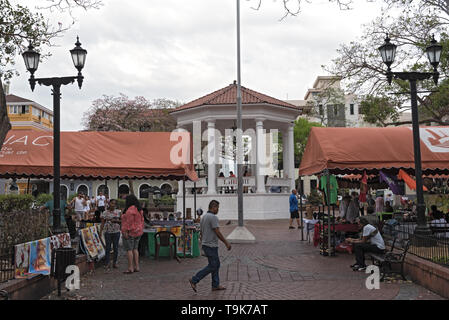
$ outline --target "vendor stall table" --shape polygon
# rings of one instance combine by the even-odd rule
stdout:
[[[155,256],[155,234],[159,231],[169,231],[174,233],[177,235],[177,239],[178,245],[180,240],[180,236],[179,232],[174,232],[180,226],[158,226],[160,227],[153,226],[155,227],[143,229],[145,234],[146,232],[148,239],[148,256]],[[192,246],[191,250],[186,250],[186,257],[196,257],[200,256],[199,239],[199,232],[193,227],[187,227],[187,231],[191,230],[193,232],[192,241]],[[169,253],[170,251],[168,247],[160,247],[159,254],[160,257],[169,257]],[[183,257],[183,252],[179,252],[177,249],[177,257]]]
[[[350,232],[355,233],[360,231],[360,227],[356,224],[336,224],[333,226],[331,230],[335,232]],[[314,242],[314,246],[317,246],[320,242],[320,232],[323,225],[319,224],[315,224],[314,229],[314,234],[313,238]],[[327,230],[327,226],[325,226],[325,230]]]

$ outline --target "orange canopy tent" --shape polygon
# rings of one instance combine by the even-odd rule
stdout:
[[[157,178],[173,180],[180,180],[184,179],[197,180],[197,176],[193,168],[191,147],[192,141],[189,132],[61,132],[61,153],[60,170],[61,178],[108,179],[142,179]],[[38,178],[51,178],[53,174],[53,133],[18,130],[9,130],[0,153],[0,177],[9,178],[33,177]]]
[[[312,127],[299,170],[299,175],[310,175],[322,173],[327,168],[331,174],[361,174],[366,170],[367,174],[376,174],[380,170],[397,174],[401,168],[410,174],[414,174],[413,136],[411,127],[373,128],[328,128]],[[420,127],[422,165],[423,174],[436,174],[449,173],[449,127]]]

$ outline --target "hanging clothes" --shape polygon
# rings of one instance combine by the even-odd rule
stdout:
[[[364,173],[364,174],[361,180],[360,189],[359,201],[363,203],[367,201],[366,196],[368,188],[367,185],[367,175],[365,170]]]
[[[401,188],[399,186],[395,178],[393,177],[391,177],[386,174],[381,170],[379,171],[380,181],[380,182],[384,181],[386,182],[393,193],[394,194],[398,194],[398,195],[402,194]]]
[[[416,190],[416,181],[402,169],[400,169],[398,175],[397,174],[398,179],[403,180],[411,190]],[[428,190],[426,186],[423,186],[423,190],[425,191],[429,191]]]
[[[338,184],[335,175],[329,175],[329,200],[330,204],[335,204],[337,203],[338,193]],[[324,192],[326,206],[327,204],[327,175],[322,175],[319,181],[319,189]]]

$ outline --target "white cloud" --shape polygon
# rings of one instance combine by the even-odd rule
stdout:
[[[68,50],[72,49],[77,35],[88,54],[84,71],[85,81],[81,90],[75,85],[64,86],[61,90],[64,98],[61,102],[61,130],[80,130],[82,114],[91,106],[92,102],[104,95],[116,95],[123,93],[131,97],[143,96],[149,99],[164,97],[188,102],[229,84],[236,78],[236,14],[235,1],[223,0],[189,0],[131,1],[105,0],[105,6],[100,9],[86,12],[78,10],[74,13],[79,19],[73,28],[57,41],[59,47],[51,48],[52,56],[41,64],[36,77],[76,75],[76,71],[72,64]],[[325,1],[305,5],[300,15],[279,21],[283,14],[282,4],[278,1],[264,0],[259,11],[251,9],[257,1],[241,1],[241,30],[242,84],[246,87],[282,99],[302,99],[306,91],[313,83],[316,76],[324,74],[321,65],[328,64],[335,54],[340,43],[347,43],[361,35],[360,25],[369,21],[379,13],[379,3],[356,2],[352,11],[342,11],[334,4]],[[22,75],[12,80],[11,93],[33,100],[52,109],[51,89],[37,86],[34,92],[30,91],[23,63],[20,56],[17,65]],[[69,21],[58,13],[54,19]]]

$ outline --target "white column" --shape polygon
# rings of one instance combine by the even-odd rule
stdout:
[[[217,158],[216,153],[217,155],[216,145],[217,145],[215,137],[215,120],[207,120],[208,130],[208,144],[207,148],[208,156],[207,162],[208,160],[208,189],[207,194],[216,194],[216,164]]]
[[[288,130],[282,130],[282,138],[283,158],[283,178],[290,177],[288,163],[289,165],[288,156],[289,156],[288,149],[288,144],[289,146],[288,139]]]
[[[265,148],[266,146],[264,136],[263,127],[263,123],[264,119],[256,119],[256,181],[257,193],[266,193],[265,186],[264,176],[264,172],[263,167],[266,161],[266,152]]]
[[[201,151],[202,153],[201,146],[202,139],[201,124],[201,120],[194,120],[192,123],[192,129],[193,149],[193,160],[195,165],[199,164],[201,161]]]
[[[295,176],[294,155],[294,128],[293,124],[290,124],[288,128],[288,168],[290,181],[290,189],[295,189]]]

